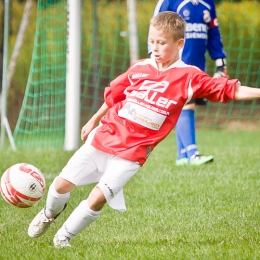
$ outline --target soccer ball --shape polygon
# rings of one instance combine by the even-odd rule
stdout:
[[[34,166],[26,163],[19,163],[12,166],[5,171],[1,178],[1,182],[0,189],[2,195],[6,202],[20,208],[28,208],[33,206],[41,200],[44,194],[46,185],[44,177],[40,170]]]

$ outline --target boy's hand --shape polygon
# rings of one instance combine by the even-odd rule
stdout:
[[[82,128],[81,133],[81,139],[84,143],[86,141],[89,134],[93,129],[97,127],[100,121],[101,117],[105,115],[109,108],[105,102],[104,102],[102,106],[100,108],[92,117]]]
[[[81,134],[81,139],[85,144],[85,140],[86,141],[89,134],[98,124],[99,123],[94,120],[91,120],[91,119],[82,127]]]

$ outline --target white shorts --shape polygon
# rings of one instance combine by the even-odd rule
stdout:
[[[90,135],[86,143],[81,146],[70,159],[60,174],[61,177],[69,181],[77,186],[85,185],[98,182],[97,186],[102,190],[109,206],[114,209],[121,211],[126,211],[125,202],[123,192],[123,187],[138,170],[140,166],[138,162],[133,162],[111,154],[105,153],[93,147],[90,143],[95,132],[95,128]]]

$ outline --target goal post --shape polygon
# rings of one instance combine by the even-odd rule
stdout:
[[[129,42],[130,62],[132,63],[137,60],[139,59],[139,53],[138,38],[138,34],[136,12],[137,12],[136,7],[136,0],[127,0],[127,6],[128,26],[128,34]]]
[[[11,146],[13,150],[16,150],[16,146],[14,140],[9,124],[7,117],[7,99],[8,81],[7,77],[8,71],[8,56],[9,34],[9,14],[10,4],[9,0],[5,0],[4,19],[4,30],[3,59],[3,65],[2,86],[2,91],[0,96],[1,100],[0,99],[1,128],[1,141],[0,148],[3,149],[5,145],[5,132],[7,132],[8,138],[10,142]]]
[[[80,115],[80,82],[81,60],[81,0],[68,0],[68,24],[67,57],[66,61],[67,65],[66,76],[66,101],[65,132],[65,136],[64,149],[69,151],[77,149],[79,145],[79,137]]]

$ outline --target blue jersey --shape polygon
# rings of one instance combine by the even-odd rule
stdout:
[[[190,65],[194,65],[205,71],[206,62],[205,55],[207,50],[208,50],[210,57],[215,60],[219,58],[226,58],[226,55],[223,49],[223,46],[219,29],[214,1],[212,0],[159,0],[154,12],[154,15],[164,11],[172,11],[178,13],[186,22],[185,44],[181,54],[181,58],[185,63]]]

